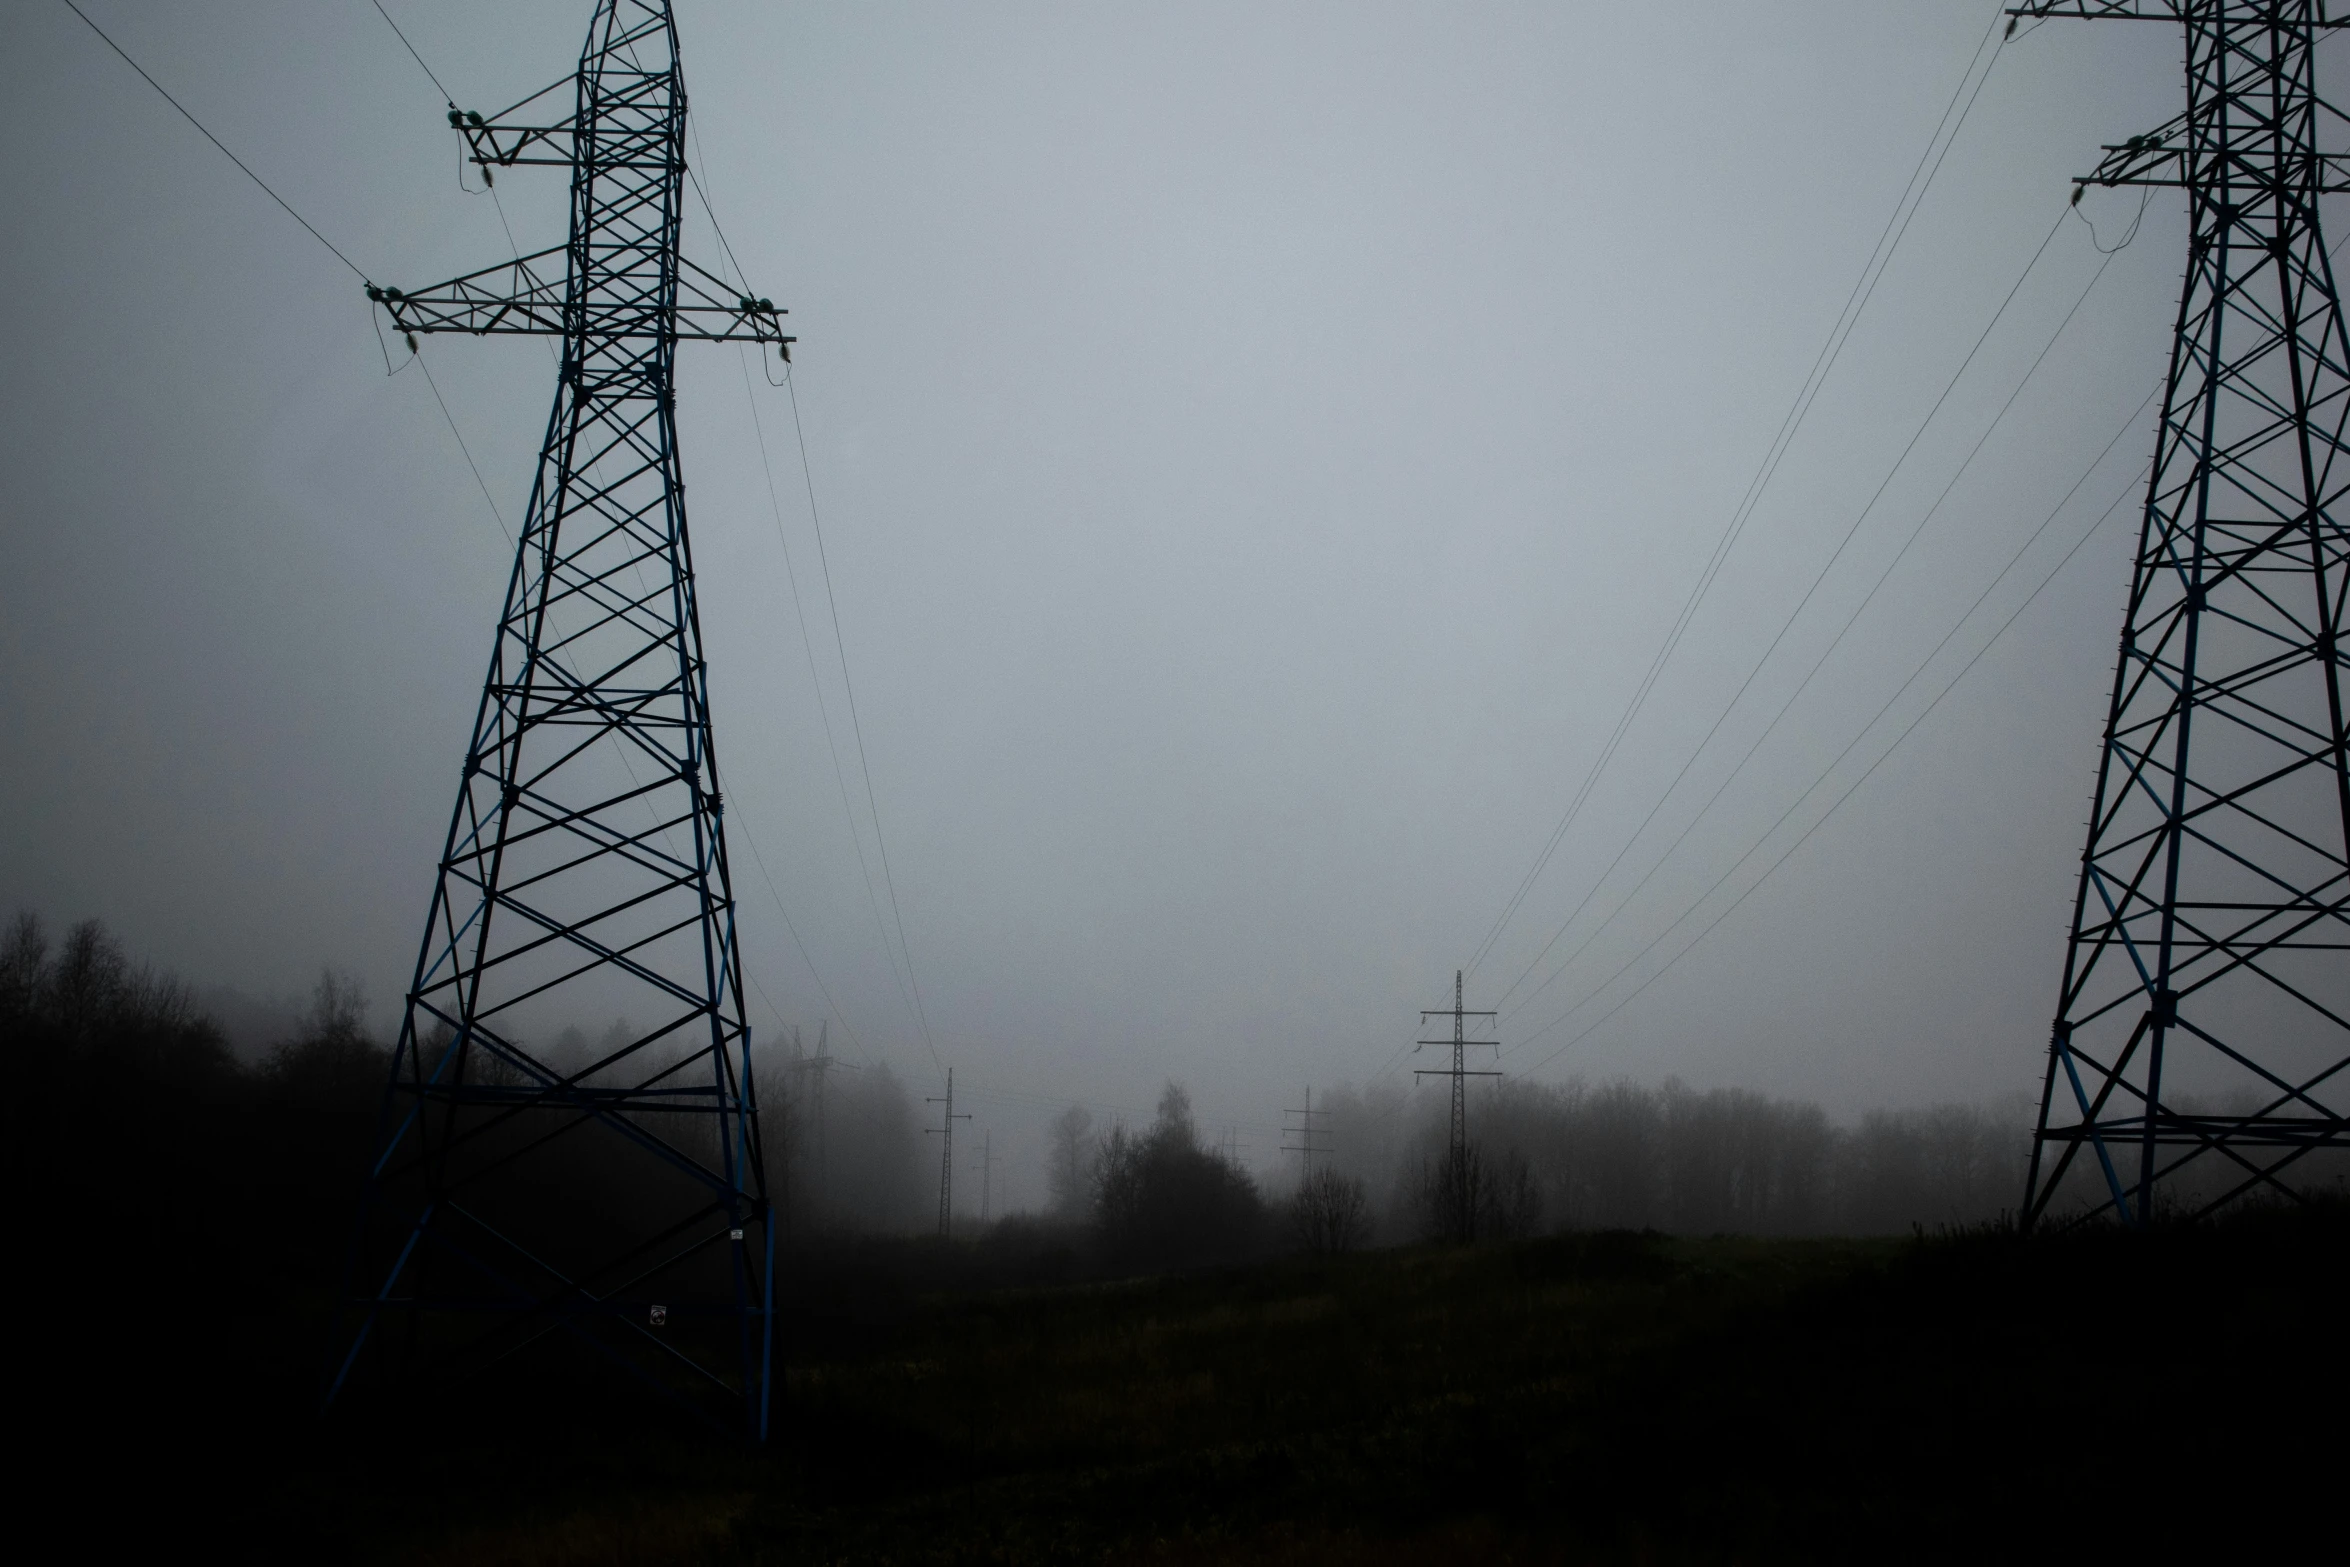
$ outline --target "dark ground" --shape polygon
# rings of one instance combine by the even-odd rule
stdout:
[[[787,1398],[764,1452],[696,1435],[657,1410],[542,1393],[315,1422],[308,1403],[323,1296],[246,1265],[242,1286],[157,1284],[153,1313],[80,1296],[17,1294],[15,1426],[35,1436],[14,1477],[68,1525],[74,1556],[463,1563],[1123,1561],[1293,1563],[2038,1560],[2069,1538],[2154,1561],[2207,1541],[2244,1560],[2332,1510],[2345,1452],[2330,1396],[2350,1262],[2350,1210],[2330,1205],[2194,1228],[2023,1241],[1993,1233],[1886,1242],[1699,1240],[1615,1234],[1279,1263],[1186,1278],[1029,1288],[936,1287],[968,1270],[909,1243],[807,1259],[793,1272]]]

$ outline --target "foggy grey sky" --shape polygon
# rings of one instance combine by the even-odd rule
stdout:
[[[890,860],[937,1045],[996,1140],[1011,1198],[1034,1200],[1041,1119],[1068,1098],[1143,1111],[1170,1075],[1271,1170],[1282,1103],[1387,1070],[1472,953],[1571,799],[1747,485],[1987,24],[1987,4],[1045,7],[696,4],[678,7],[699,170],[754,287],[792,309],[800,414]],[[0,13],[9,213],[0,259],[6,330],[0,899],[62,921],[93,914],[190,980],[289,994],[329,963],[361,975],[388,1030],[407,976],[511,553],[419,372],[388,378],[359,284],[57,3]],[[2035,1089],[2123,596],[2130,500],[1968,678],[1789,863],[1662,979],[1539,1074],[1686,1079],[1817,1098],[1832,1111]],[[2105,143],[2154,126],[2181,104],[2175,30],[2051,23],[2009,43],[1835,371],[1614,768],[1469,987],[1486,1006],[1525,970],[1686,758],[1884,476]],[[681,350],[681,426],[742,918],[756,1027],[816,1026],[827,1010],[770,897],[762,860],[854,1035],[835,1047],[931,1091],[932,1069],[890,968],[850,834],[869,834],[788,400],[726,348]],[[2070,487],[2159,377],[2183,256],[2181,203],[2160,194],[2010,414],[1813,688],[1654,882],[1531,1004],[1540,969],[1503,1003],[1504,1068],[1530,1070],[1678,948],[1861,771],[2130,481],[2152,443],[2149,412],[1836,782],[1673,939],[1561,1026],[1526,1042],[1666,927],[1818,775]],[[421,285],[512,254],[491,201],[463,191],[437,95],[365,0],[193,7],[87,0],[93,17],[378,283]],[[1554,959],[1578,944],[1695,814],[1938,494],[2101,262],[2088,224],[2068,220],[1804,617]],[[586,0],[386,1],[463,106],[498,110],[572,68]],[[520,516],[553,377],[541,344],[440,338],[423,349],[509,526]],[[498,187],[524,250],[562,238],[562,175],[516,169]],[[2102,190],[2080,210],[2113,245],[2139,198]],[[854,798],[844,814],[814,683],[821,679]],[[696,209],[688,250],[715,266],[718,244]]]

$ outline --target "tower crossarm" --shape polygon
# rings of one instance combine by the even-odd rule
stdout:
[[[2183,112],[2152,131],[2102,148],[2104,155],[2092,173],[2074,178],[2076,187],[2132,186],[2181,188],[2213,180],[2199,176],[2188,116]],[[2281,182],[2300,191],[2327,194],[2350,192],[2350,152],[2303,152],[2296,148],[2280,159],[2277,148],[2252,142],[2223,149],[2203,148],[2202,159],[2228,158],[2241,166],[2239,180],[2226,181],[2226,170],[2218,171],[2222,182],[2264,187]],[[2338,127],[2350,123],[2350,116],[2320,99],[2312,104]]]
[[[449,123],[462,134],[469,148],[468,160],[481,167],[568,166],[575,161],[577,111],[553,119],[557,94],[575,90],[577,77],[568,75],[502,111],[487,117],[476,111],[461,111],[452,104],[448,110]],[[666,159],[667,151],[655,141],[649,141],[640,154],[647,164],[656,165]],[[647,77],[647,94],[659,91],[658,78]],[[624,160],[630,155],[625,144],[611,150]]]
[[[2042,3],[2013,6],[2005,14],[2017,19],[2085,19],[2162,21],[2175,23],[2190,20],[2201,7],[2192,0],[2046,0]],[[2327,5],[2314,6],[2317,15],[2305,25],[2328,29],[2350,26],[2350,19],[2331,20],[2326,17]]]
[[[461,332],[476,335],[541,335],[561,337],[577,331],[607,337],[789,345],[797,339],[781,332],[780,316],[789,312],[766,299],[744,295],[701,266],[679,257],[674,304],[665,309],[656,291],[640,299],[601,297],[578,301],[579,320],[572,320],[568,246],[558,246],[412,291],[366,285],[368,297],[386,310],[395,329],[416,334]]]

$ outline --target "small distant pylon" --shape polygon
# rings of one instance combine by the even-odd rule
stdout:
[[[927,1097],[925,1103],[943,1105],[942,1124],[937,1128],[925,1128],[926,1134],[942,1136],[938,1231],[942,1239],[951,1237],[952,1209],[952,1133],[954,1121],[973,1119],[969,1113],[958,1113],[953,1110],[954,1094],[953,1072],[950,1067],[946,1075],[946,1090],[944,1095]]]
[[[1326,1124],[1329,1111],[1313,1108],[1311,1085],[1305,1087],[1303,1107],[1281,1111],[1285,1119],[1282,1152],[1299,1154],[1301,1161],[1301,1183],[1312,1176],[1312,1160],[1317,1156],[1328,1157],[1332,1151]],[[1316,1126],[1317,1117],[1326,1123],[1320,1127]],[[1288,1124],[1291,1117],[1296,1117],[1295,1125]]]
[[[1430,1018],[1451,1017],[1451,1039],[1421,1039],[1414,1048],[1450,1045],[1451,1058],[1449,1067],[1415,1070],[1415,1077],[1442,1076],[1452,1079],[1447,1159],[1438,1190],[1453,1209],[1450,1217],[1453,1237],[1464,1242],[1474,1238],[1476,1193],[1470,1170],[1466,1125],[1466,1079],[1475,1076],[1499,1077],[1499,1069],[1468,1069],[1465,1064],[1465,1049],[1472,1044],[1498,1048],[1499,1040],[1468,1041],[1464,1027],[1467,1017],[1495,1017],[1494,1010],[1465,1010],[1463,972],[1456,970],[1454,1007],[1447,1009],[1422,1009],[1423,1027]]]
[[[798,1029],[794,1029],[795,1054],[787,1064],[793,1074],[810,1082],[812,1165],[809,1217],[820,1228],[828,1217],[830,1204],[828,1166],[828,1081],[833,1070],[841,1069],[856,1070],[854,1064],[828,1054],[828,1019],[820,1023],[818,1048],[812,1057],[797,1053]]]

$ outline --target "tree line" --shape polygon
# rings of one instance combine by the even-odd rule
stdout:
[[[1670,1077],[1663,1084],[1503,1081],[1472,1090],[1468,1112],[1469,1169],[1448,1173],[1444,1096],[1387,1085],[1322,1093],[1334,1169],[1360,1180],[1376,1198],[1381,1239],[1398,1240],[1442,1226],[1431,1206],[1467,1183],[1484,1233],[1619,1229],[1766,1235],[1885,1234],[1995,1220],[2020,1198],[2032,1108],[2022,1097],[1994,1106],[1957,1104],[1870,1112],[1848,1127],[1836,1125],[1818,1105],[1739,1089],[1699,1090]]]
[[[1873,1112],[1840,1127],[1816,1105],[1739,1090],[1700,1090],[1679,1082],[1545,1085],[1504,1079],[1471,1095],[1468,1160],[1448,1161],[1443,1094],[1384,1083],[1317,1093],[1319,1126],[1332,1151],[1304,1178],[1265,1182],[1201,1139],[1187,1089],[1169,1081],[1148,1125],[1101,1124],[1073,1105],[1051,1127],[1044,1211],[998,1221],[1002,1234],[1075,1251],[1088,1272],[1190,1267],[1296,1249],[1329,1251],[1441,1238],[1609,1229],[1772,1235],[1881,1234],[1996,1219],[2019,1195],[2030,1109],[2025,1103]],[[331,1270],[371,1141],[389,1059],[354,984],[326,974],[292,1033],[256,1062],[240,1063],[183,984],[131,961],[96,921],[52,937],[28,914],[0,942],[0,1040],[17,1086],[0,1119],[17,1188],[97,1201],[166,1251],[224,1227],[271,1252],[270,1267]],[[852,1066],[789,1037],[760,1048],[761,1127],[787,1243],[837,1235],[921,1235],[936,1227],[937,1159],[912,1091],[884,1065]],[[597,1040],[574,1028],[545,1043],[549,1062],[593,1058]]]

